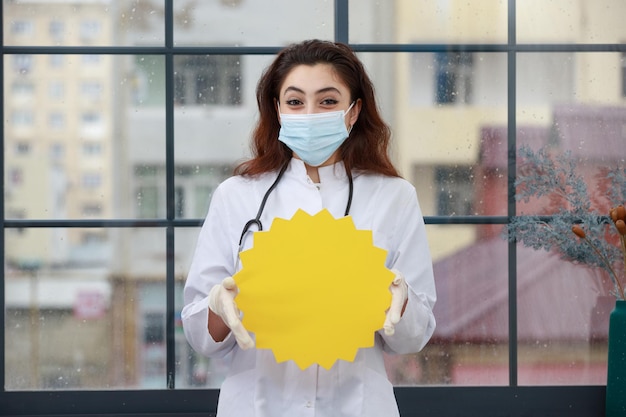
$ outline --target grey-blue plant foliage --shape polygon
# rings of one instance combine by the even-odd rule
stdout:
[[[504,230],[510,240],[520,242],[525,246],[539,250],[556,251],[566,260],[602,268],[610,273],[606,264],[590,246],[574,235],[571,229],[574,224],[581,224],[588,238],[609,261],[614,266],[623,259],[620,247],[605,240],[606,233],[617,233],[607,213],[599,213],[592,205],[587,185],[576,168],[579,161],[568,152],[556,156],[552,155],[545,148],[535,151],[523,145],[519,150],[520,161],[517,178],[515,183],[517,200],[527,202],[534,198],[547,198],[560,203],[552,206],[556,211],[548,215],[523,215],[514,217]],[[599,181],[609,185],[605,191],[610,208],[626,202],[626,166],[615,166],[605,168]]]

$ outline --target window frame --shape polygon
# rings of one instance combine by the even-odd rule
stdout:
[[[626,99],[626,52],[622,52],[621,67],[621,82],[622,86],[621,90],[621,96]]]
[[[0,195],[0,226],[3,235],[0,241],[0,261],[5,261],[5,233],[26,228],[49,227],[56,228],[92,227],[97,228],[154,227],[165,228],[168,259],[166,271],[166,390],[58,391],[6,391],[4,353],[0,365],[0,412],[4,415],[20,416],[131,415],[187,416],[214,415],[217,407],[218,389],[175,389],[175,304],[174,237],[176,228],[199,227],[203,219],[181,219],[176,216],[175,198],[174,121],[174,55],[272,55],[282,47],[174,47],[173,0],[165,0],[165,45],[156,47],[60,47],[6,46],[0,42],[1,54],[47,54],[56,55],[63,54],[160,55],[165,57],[166,85],[166,186],[167,214],[163,219],[50,220],[5,219],[4,195]],[[407,417],[420,415],[439,416],[459,415],[461,406],[465,416],[494,416],[565,415],[572,417],[604,415],[605,386],[517,386],[517,364],[516,245],[510,242],[508,248],[509,270],[509,386],[456,387],[434,386],[412,387],[396,387],[395,391],[402,416]],[[349,0],[334,0],[335,20],[335,40],[347,43],[357,52],[459,52],[498,52],[507,54],[508,72],[507,103],[508,133],[508,207],[506,216],[427,216],[424,221],[429,225],[486,224],[507,224],[516,212],[514,181],[516,172],[515,150],[516,138],[516,58],[518,53],[529,52],[626,52],[626,44],[518,44],[516,40],[516,0],[508,0],[508,40],[501,44],[349,44]],[[4,268],[0,288],[0,317],[4,323]],[[0,62],[0,92],[4,98],[4,58]],[[0,181],[4,182],[4,152],[0,164]],[[4,149],[4,129],[0,135],[0,149]],[[0,346],[5,346],[4,330],[0,335]],[[0,106],[0,116],[5,117],[4,109]]]

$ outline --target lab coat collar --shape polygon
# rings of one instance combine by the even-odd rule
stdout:
[[[324,188],[344,187],[348,182],[347,176],[343,162],[341,161],[334,164],[317,168],[320,179],[321,186]],[[306,167],[303,161],[296,158],[292,158],[289,166],[286,172],[287,175],[293,176],[299,180],[306,182],[309,182],[309,178],[306,171]]]

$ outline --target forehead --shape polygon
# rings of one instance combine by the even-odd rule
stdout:
[[[307,92],[315,92],[330,87],[335,87],[343,93],[348,91],[347,85],[342,81],[333,67],[329,64],[317,64],[312,66],[308,65],[299,65],[295,67],[288,73],[280,87],[280,93],[283,94],[288,87],[296,87],[301,90]]]

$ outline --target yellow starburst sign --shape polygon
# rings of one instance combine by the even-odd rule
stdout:
[[[315,363],[329,370],[337,360],[353,361],[358,349],[374,346],[374,333],[382,327],[392,298],[388,288],[394,277],[393,273],[384,266],[387,251],[373,245],[372,231],[357,230],[350,216],[336,219],[325,209],[313,216],[299,209],[291,220],[276,218],[268,231],[255,232],[253,248],[241,253],[242,269],[233,277],[239,288],[236,302],[243,315],[244,327],[255,334],[257,348],[271,349],[278,362],[293,360],[302,370]]]

